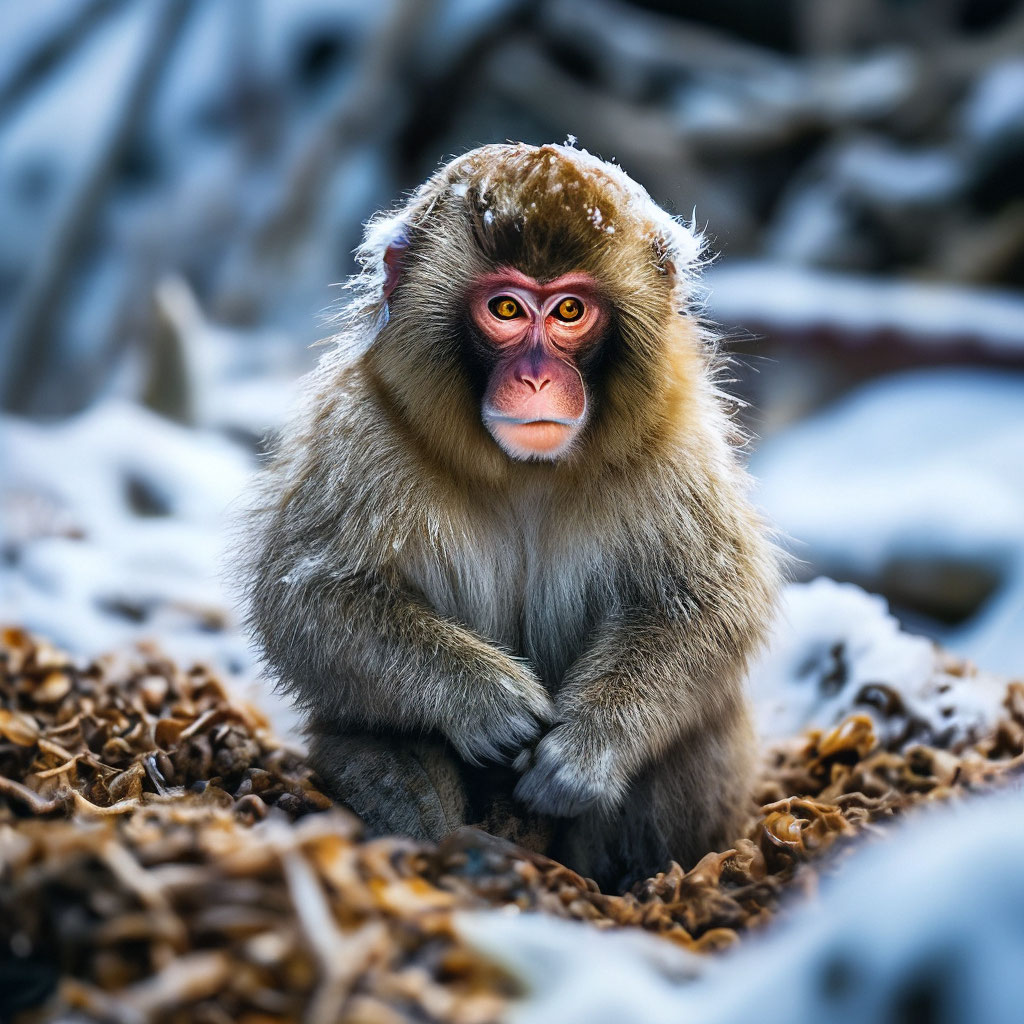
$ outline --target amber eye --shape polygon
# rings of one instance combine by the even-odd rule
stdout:
[[[562,300],[557,307],[555,314],[558,319],[567,322],[577,321],[583,315],[583,303],[578,299],[570,297]]]
[[[499,319],[504,320],[511,320],[521,315],[521,309],[519,303],[514,299],[508,296],[498,296],[490,301],[489,306],[490,311]]]

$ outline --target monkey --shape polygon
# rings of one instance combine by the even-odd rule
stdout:
[[[240,576],[249,627],[270,671],[307,716],[310,761],[330,793],[361,816],[370,832],[436,842],[464,824],[482,824],[557,858],[606,889],[621,889],[678,861],[685,866],[736,838],[748,814],[754,741],[744,688],[747,665],[771,625],[782,572],[772,533],[752,503],[734,408],[720,386],[722,358],[693,301],[703,242],[619,168],[571,145],[486,144],[444,164],[402,205],[370,220],[332,342],[305,381],[301,406],[274,446],[247,516]]]

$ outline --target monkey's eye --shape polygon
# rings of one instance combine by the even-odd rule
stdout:
[[[493,315],[502,320],[509,320],[514,319],[522,315],[522,311],[518,302],[513,298],[509,296],[498,296],[490,301],[488,306]]]
[[[578,320],[582,315],[584,310],[583,303],[578,299],[570,297],[562,300],[557,307],[554,314],[557,318],[565,322],[572,322]]]

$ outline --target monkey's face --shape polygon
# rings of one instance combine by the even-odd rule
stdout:
[[[377,389],[424,449],[460,477],[496,482],[549,477],[552,463],[565,481],[598,459],[602,465],[630,465],[638,453],[656,443],[700,372],[681,312],[676,264],[689,265],[684,243],[693,239],[620,171],[568,147],[511,145],[486,146],[449,164],[422,187],[407,209],[376,224],[364,250],[366,315],[373,318],[373,341],[365,356]],[[521,462],[544,462],[534,469]]]
[[[488,377],[482,403],[482,421],[497,443],[511,458],[555,460],[567,452],[587,421],[589,407],[586,382],[582,369],[593,357],[606,332],[609,318],[607,305],[593,276],[582,272],[568,273],[544,284],[519,271],[507,268],[480,276],[469,296],[469,311],[480,336],[480,360]]]

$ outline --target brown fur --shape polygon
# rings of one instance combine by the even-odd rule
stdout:
[[[741,685],[747,661],[771,622],[778,582],[778,557],[746,495],[748,480],[735,455],[736,434],[715,383],[716,356],[687,310],[687,282],[696,253],[694,241],[619,170],[566,147],[486,146],[446,165],[397,213],[372,224],[338,342],[308,380],[305,405],[280,442],[251,522],[245,580],[252,626],[273,671],[310,713],[311,754],[326,783],[379,831],[399,831],[434,840],[464,821],[494,823],[494,807],[516,807],[550,851],[606,885],[617,885],[677,860],[688,863],[731,838],[748,809],[746,785],[754,746]],[[579,268],[595,275],[613,304],[615,321],[591,397],[594,411],[573,449],[555,463],[512,461],[480,423],[480,391],[465,368],[465,292],[475,274],[509,264],[543,281]],[[399,282],[385,305],[384,250],[398,239],[403,247]],[[494,766],[500,752],[515,757],[514,768]]]

